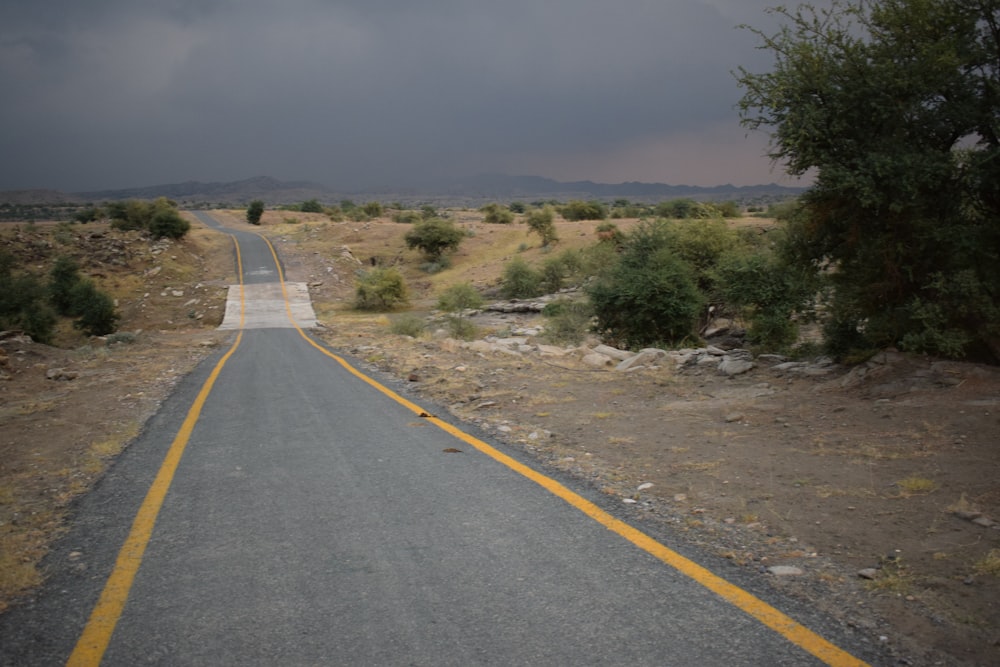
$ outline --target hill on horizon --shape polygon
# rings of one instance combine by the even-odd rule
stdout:
[[[719,185],[710,187],[636,182],[610,184],[588,181],[562,182],[539,176],[523,175],[482,174],[448,183],[415,187],[356,190],[339,189],[307,181],[282,181],[265,175],[231,182],[209,182],[191,181],[132,188],[67,193],[49,189],[23,189],[0,192],[0,204],[22,205],[75,204],[131,199],[154,199],[162,196],[177,201],[181,206],[244,205],[255,199],[264,200],[268,206],[291,204],[313,199],[326,203],[335,203],[344,199],[358,199],[401,202],[405,204],[431,203],[441,206],[477,206],[490,201],[595,199],[604,200],[623,198],[641,202],[654,202],[679,198],[713,201],[733,200],[743,204],[781,200],[802,194],[807,188],[782,186],[774,183],[750,186]]]

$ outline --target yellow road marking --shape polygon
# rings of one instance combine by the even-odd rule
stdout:
[[[205,403],[223,367],[239,346],[242,339],[245,310],[241,257],[238,243],[234,237],[240,281],[241,329],[234,343],[216,365],[199,392],[169,449],[161,466],[136,515],[129,533],[118,555],[113,569],[80,637],[66,663],[70,667],[95,667],[100,664],[125,605],[132,585],[150,539],[156,520],[185,449]]]
[[[619,535],[724,599],[806,651],[832,667],[866,667],[866,663],[851,655],[762,600],[681,555],[605,511],[559,483],[437,417],[356,369],[344,359],[318,344],[301,329],[293,318],[286,297],[286,309],[293,326],[309,344],[344,367],[347,371],[441,429],[546,489],[603,526]],[[268,240],[262,236],[273,254],[277,265],[276,252]],[[279,267],[279,277],[284,295],[284,280]]]

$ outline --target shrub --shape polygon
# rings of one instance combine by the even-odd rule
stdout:
[[[515,215],[511,210],[496,203],[489,203],[479,210],[485,214],[484,221],[489,224],[511,224],[514,220]]]
[[[526,215],[526,223],[531,231],[539,235],[543,246],[548,246],[558,241],[558,236],[554,222],[555,212],[553,208],[548,206],[538,209],[534,209]]]
[[[454,284],[448,288],[439,296],[438,303],[438,308],[447,312],[461,312],[465,310],[478,308],[482,306],[483,298],[471,283],[467,282]]]
[[[569,221],[598,220],[603,220],[608,218],[608,208],[598,201],[590,201],[586,202],[577,200],[573,200],[561,207],[560,212],[563,218]]]
[[[392,333],[417,338],[421,336],[425,330],[425,324],[423,319],[411,313],[407,313],[393,319],[390,324],[390,329]]]
[[[411,210],[400,210],[392,214],[392,221],[399,223],[414,224],[423,220],[424,218],[419,212]]]
[[[374,201],[369,201],[362,206],[361,209],[368,218],[376,218],[384,215],[384,207],[380,202]]]
[[[465,236],[463,231],[450,221],[439,218],[433,218],[416,224],[403,237],[409,249],[417,248],[421,250],[429,261],[437,261],[445,252],[456,250]]]
[[[115,309],[114,301],[109,295],[98,290],[92,281],[83,278],[72,288],[71,295],[73,312],[78,315],[78,319],[74,322],[74,326],[90,336],[101,336],[114,332],[119,316]]]
[[[177,239],[183,237],[190,229],[190,224],[186,219],[182,218],[176,208],[161,206],[156,206],[147,225],[147,228],[154,238],[168,238]]]
[[[402,274],[396,269],[392,267],[376,267],[360,275],[357,282],[356,289],[355,307],[360,310],[381,311],[390,310],[405,304],[408,300],[408,291]]]
[[[249,205],[246,214],[246,219],[249,224],[258,225],[261,223],[261,219],[264,212],[265,205],[263,201],[259,200],[252,200]]]
[[[541,285],[541,275],[522,258],[516,257],[505,266],[501,280],[500,293],[506,298],[532,298],[542,294]]]
[[[48,286],[49,301],[59,314],[69,316],[77,314],[73,310],[73,303],[72,290],[80,281],[79,266],[74,259],[66,256],[59,256],[50,271],[50,278]]]
[[[544,338],[554,344],[569,344],[576,345],[582,342],[590,328],[594,313],[592,306],[589,302],[582,300],[558,299],[544,306],[543,315],[547,318],[544,330]]]
[[[310,200],[303,201],[299,207],[300,212],[315,213],[323,213],[324,210],[322,204],[316,199],[310,199]]]
[[[691,266],[669,247],[670,234],[663,223],[646,224],[638,226],[629,237],[620,259],[612,269],[586,288],[597,318],[597,331],[611,342],[631,348],[680,342],[690,336],[705,299],[697,287]]]

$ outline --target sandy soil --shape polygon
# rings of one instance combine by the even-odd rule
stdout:
[[[490,229],[470,212],[455,215],[471,231],[448,271],[432,276],[419,273],[419,259],[401,243],[406,226],[388,222],[330,223],[309,215],[268,213],[260,230],[276,242],[290,280],[309,282],[325,340],[371,367],[406,380],[410,389],[537,458],[540,464],[577,476],[624,503],[637,522],[658,522],[700,547],[723,567],[740,568],[842,619],[910,665],[987,665],[1000,663],[1000,529],[997,436],[1000,431],[1000,372],[995,368],[885,353],[861,370],[838,367],[816,377],[782,374],[767,363],[735,378],[665,366],[628,374],[587,367],[573,354],[556,358],[476,352],[432,333],[415,340],[390,333],[388,317],[362,315],[349,310],[355,271],[372,257],[401,262],[413,293],[413,311],[429,314],[436,293],[450,281],[467,280],[484,289],[495,284],[503,262],[520,253],[530,261],[543,255],[522,225]],[[7,555],[1,570],[22,572],[21,590],[45,574],[33,565],[64,521],[68,509],[149,416],[175,381],[227,335],[214,331],[231,250],[204,231],[155,256],[148,242],[134,241],[136,254],[125,269],[106,264],[90,270],[111,282],[120,271],[143,276],[137,284],[122,284],[123,330],[143,330],[133,343],[108,346],[94,340],[65,351],[10,338],[0,343],[2,369],[10,379],[0,383],[0,535]],[[482,337],[536,324],[530,316],[477,317]],[[593,223],[558,223],[563,246],[590,241]],[[777,564],[798,566],[802,575],[776,577],[766,570]],[[45,374],[56,367],[77,372],[74,380],[50,380]],[[2,600],[16,600],[18,586],[8,577]],[[874,580],[858,576],[869,567]]]

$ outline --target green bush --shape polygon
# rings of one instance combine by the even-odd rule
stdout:
[[[513,212],[508,208],[503,207],[496,203],[490,203],[480,208],[480,211],[484,213],[484,222],[491,224],[511,224],[514,220],[515,216]]]
[[[597,201],[586,201],[573,200],[560,207],[559,211],[563,218],[569,221],[598,220],[602,220],[607,219],[608,215],[607,207],[603,204]]]
[[[671,249],[669,231],[664,223],[643,223],[629,235],[620,259],[609,271],[587,287],[597,320],[596,330],[609,342],[631,348],[679,342],[691,337],[697,317],[702,310],[705,299],[697,287],[692,267]]]
[[[541,275],[522,258],[516,257],[505,265],[501,280],[500,294],[506,298],[532,298],[542,294],[541,283]]]
[[[60,315],[70,316],[78,314],[72,311],[74,306],[72,290],[80,282],[79,265],[74,259],[67,256],[59,256],[50,271],[50,277],[48,287],[49,301]]]
[[[190,229],[190,224],[186,219],[182,218],[176,208],[168,207],[156,206],[151,216],[147,226],[148,230],[154,238],[168,238],[177,239],[183,237]]]
[[[386,311],[406,304],[408,300],[408,290],[402,275],[395,267],[377,267],[361,274],[357,281],[356,287],[355,308],[360,310],[379,311]]]
[[[456,250],[460,244],[465,235],[463,231],[450,221],[440,218],[432,218],[415,224],[404,236],[407,247],[420,249],[428,260],[433,261],[440,259],[445,252]]]
[[[410,224],[416,224],[424,219],[422,215],[417,211],[409,210],[401,210],[393,213],[391,218],[394,222]]]
[[[78,317],[73,326],[89,335],[98,336],[109,334],[115,331],[119,316],[115,309],[114,301],[109,295],[97,289],[93,282],[87,279],[82,279],[71,290],[72,310]]]
[[[305,201],[300,204],[299,209],[301,212],[316,213],[323,213],[324,209],[321,203],[316,199],[311,199]]]
[[[483,298],[471,283],[467,282],[455,284],[446,289],[438,298],[438,308],[446,312],[461,312],[465,310],[476,309],[482,306],[483,302]]]

